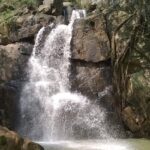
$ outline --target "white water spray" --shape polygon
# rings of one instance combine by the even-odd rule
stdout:
[[[29,81],[25,85],[22,91],[20,102],[20,106],[21,122],[19,128],[19,132],[26,136],[30,137],[34,140],[44,140],[48,141],[53,140],[64,140],[78,138],[89,138],[106,137],[106,132],[104,126],[104,111],[97,106],[93,104],[85,97],[80,94],[70,92],[69,74],[70,60],[69,62],[70,54],[70,44],[72,36],[72,31],[74,20],[86,15],[85,11],[78,10],[80,11],[73,11],[71,19],[69,25],[59,25],[54,28],[50,33],[45,41],[44,45],[41,49],[40,45],[42,41],[42,35],[45,29],[44,26],[38,33],[32,55],[29,61],[28,68],[29,77]]]

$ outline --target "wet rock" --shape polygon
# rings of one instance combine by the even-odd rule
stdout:
[[[44,148],[37,144],[32,142],[33,141],[27,140],[26,139],[23,145],[23,150],[44,150]]]
[[[110,56],[109,55],[110,49],[109,45],[109,41],[104,28],[103,21],[100,19],[87,19],[86,21],[84,20],[77,20],[74,25],[72,43],[72,58],[74,59],[78,59],[83,60],[89,62],[98,62],[108,60]]]
[[[8,129],[1,126],[0,127],[0,149],[3,150],[44,150],[41,146],[37,144],[32,142],[29,140],[21,138],[18,134],[12,131],[8,130]]]
[[[81,92],[82,94],[87,96],[91,98],[96,97],[98,97],[98,93],[104,90],[107,86],[111,85],[111,70],[109,66],[105,66],[103,67],[100,65],[92,64],[77,62],[75,63],[74,61],[72,68],[72,73],[71,77],[72,85],[72,89],[76,91],[77,90]],[[106,96],[108,94],[107,92]]]

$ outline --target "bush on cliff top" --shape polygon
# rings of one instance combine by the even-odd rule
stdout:
[[[39,0],[0,0],[1,5],[2,4],[5,3],[11,5],[12,5],[17,8],[19,6],[27,5],[28,6],[37,6],[39,2]]]
[[[0,24],[6,23],[7,25],[7,23],[11,24],[12,20],[14,19],[15,15],[19,15],[19,13],[17,13],[22,11],[22,8],[27,7],[31,8],[36,9],[36,8],[39,4],[40,0],[0,0]]]

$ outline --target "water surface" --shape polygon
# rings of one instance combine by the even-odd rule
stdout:
[[[124,140],[118,139],[120,140],[88,140],[72,141],[68,141],[50,142],[40,142],[40,143],[45,149],[46,150],[150,150],[150,140],[144,139],[122,139]]]

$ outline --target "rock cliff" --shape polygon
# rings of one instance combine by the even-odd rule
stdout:
[[[112,49],[112,40],[109,38],[114,34],[108,31],[114,30],[116,26],[129,16],[121,10],[110,15],[107,9],[103,9],[107,4],[100,4],[99,1],[87,1],[82,1],[81,5],[87,8],[88,16],[86,19],[76,20],[74,25],[73,34],[71,45],[71,50],[72,54],[71,61],[71,72],[70,79],[72,86],[72,91],[77,91],[87,96],[92,100],[96,100],[95,102],[104,106],[110,113],[114,113],[118,106],[118,102],[116,102],[114,97],[115,93],[113,90],[113,71],[111,51]],[[4,3],[4,5],[0,6],[0,13],[5,14],[6,7],[13,15],[13,17],[7,17],[1,21],[0,26],[0,124],[14,129],[16,116],[15,115],[17,110],[16,103],[18,103],[19,97],[23,83],[27,80],[26,69],[28,61],[32,52],[33,45],[37,33],[42,26],[46,26],[51,23],[64,22],[63,5],[63,0],[43,0],[45,1],[40,1],[36,7],[26,6],[26,5],[22,8],[14,11],[15,6]],[[149,109],[150,107],[148,89],[141,90],[138,88],[133,88],[133,81],[127,89],[131,89],[128,92],[129,98],[124,108],[120,112],[120,119],[123,120],[125,127],[135,135],[139,137],[150,137],[150,115]],[[118,50],[117,56],[121,53],[121,50],[125,48],[129,39],[130,30],[129,32],[127,27],[121,30],[115,37],[116,42],[115,45]],[[140,87],[149,86],[141,76],[138,76],[143,83]],[[132,74],[130,80],[134,79],[134,74]],[[144,75],[148,76],[149,72],[148,70]],[[135,65],[136,61],[130,65],[130,66]],[[67,6],[65,3],[65,10]],[[121,14],[121,17],[117,16]],[[147,95],[145,97],[141,95]],[[130,70],[133,71],[135,68]]]

